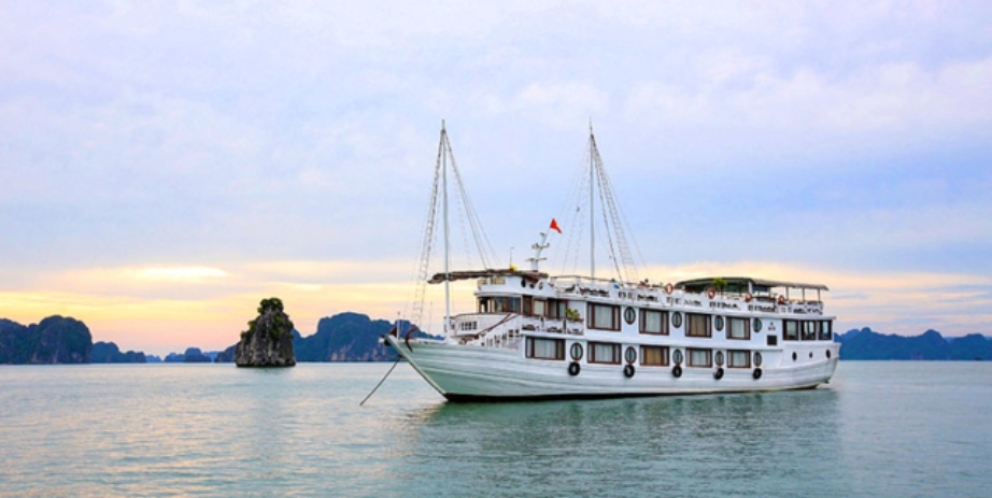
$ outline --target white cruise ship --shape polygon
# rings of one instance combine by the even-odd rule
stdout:
[[[414,329],[397,328],[383,338],[439,393],[450,401],[481,401],[667,395],[758,391],[813,388],[829,381],[836,368],[840,344],[833,341],[833,317],[825,313],[821,294],[829,289],[823,285],[727,276],[656,285],[645,279],[595,278],[595,258],[590,258],[590,276],[551,276],[538,268],[551,230],[560,230],[555,221],[534,247],[529,270],[505,269],[454,271],[448,268],[448,242],[445,236],[444,270],[426,279],[435,215],[443,216],[444,234],[448,234],[447,168],[453,168],[458,188],[463,189],[443,127],[421,266],[422,280],[445,286],[445,315],[441,340],[413,336]],[[598,182],[607,220],[619,221],[607,176],[590,132],[589,201],[587,205],[591,246],[595,245],[593,189]],[[449,283],[460,280],[475,281],[475,310],[453,314],[450,309]],[[614,225],[615,238],[607,245],[621,249],[611,260],[630,262],[623,229]],[[473,231],[477,225],[471,205],[467,204]],[[616,264],[620,278],[631,275]]]

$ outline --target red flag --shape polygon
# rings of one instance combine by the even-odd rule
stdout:
[[[551,221],[550,225],[550,229],[557,231],[560,235],[562,232],[555,219],[553,218]]]

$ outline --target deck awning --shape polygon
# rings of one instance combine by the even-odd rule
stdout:
[[[530,271],[523,271],[507,269],[488,269],[484,270],[454,271],[447,273],[437,273],[427,282],[431,284],[436,284],[444,282],[445,280],[452,281],[466,280],[499,276],[499,277],[518,276],[530,283],[535,283],[548,277],[547,273]]]
[[[766,288],[768,289],[776,287],[829,291],[827,285],[780,281],[746,277],[711,277],[707,278],[695,279],[678,282],[675,287],[690,290],[702,290],[712,286],[714,279],[720,278],[728,283],[728,287],[734,287],[746,289],[749,283],[756,289],[761,288]]]

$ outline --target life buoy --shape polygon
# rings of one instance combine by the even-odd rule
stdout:
[[[779,295],[777,301],[778,304],[780,305],[784,305],[786,301],[784,296],[783,295]]]
[[[672,370],[672,375],[676,378],[680,378],[682,374],[682,370],[680,366],[676,365]]]
[[[753,299],[753,295],[749,292],[745,294],[745,298],[744,298],[746,303],[750,303]]]
[[[571,362],[568,367],[568,372],[570,376],[576,376],[580,373],[581,369],[579,363],[575,362]]]
[[[665,285],[664,290],[666,294],[672,294],[674,290],[674,286],[670,283],[669,283]]]
[[[756,368],[753,372],[752,376],[754,380],[759,380],[762,376],[762,372],[761,368]]]
[[[721,380],[724,375],[724,370],[722,367],[717,369],[714,373],[714,379],[717,380]]]
[[[625,377],[628,378],[632,378],[635,374],[635,367],[629,364],[624,367],[623,372]]]
[[[713,299],[715,297],[716,293],[716,289],[712,287],[711,287],[707,289],[707,295],[709,299]]]

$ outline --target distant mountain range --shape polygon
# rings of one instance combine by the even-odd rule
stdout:
[[[992,340],[978,334],[946,339],[937,331],[929,330],[921,335],[913,337],[880,334],[868,328],[853,329],[836,337],[837,342],[841,342],[840,359],[845,360],[992,360]]]
[[[221,352],[203,352],[193,346],[182,353],[171,353],[163,359],[135,351],[121,352],[116,344],[107,341],[93,344],[89,329],[80,321],[67,317],[51,316],[36,324],[26,326],[0,318],[0,364],[113,363],[178,362],[184,363],[233,362],[234,345]],[[844,360],[992,360],[992,340],[978,334],[946,339],[937,331],[931,330],[914,337],[881,334],[864,327],[836,335],[835,340],[842,344],[840,358]],[[395,354],[377,341],[392,328],[392,324],[384,320],[372,320],[367,315],[347,312],[320,319],[315,334],[305,337],[293,330],[293,346],[297,362],[360,362],[387,361],[395,359]],[[414,336],[427,337],[421,331]]]
[[[0,319],[0,364],[67,364],[90,363],[93,345],[89,329],[80,321],[70,318],[58,316],[51,316],[36,324],[25,326],[7,319]]]
[[[93,345],[90,363],[147,363],[147,358],[143,352],[126,351],[126,353],[122,353],[114,342],[98,342]]]
[[[395,360],[396,354],[378,342],[380,337],[389,332],[393,324],[385,320],[372,320],[367,315],[350,312],[346,312],[321,319],[318,323],[317,330],[313,335],[304,337],[297,331],[293,330],[293,348],[297,362],[366,362]],[[234,345],[217,355],[216,362],[233,362]],[[429,337],[421,332],[415,332],[412,337]]]

